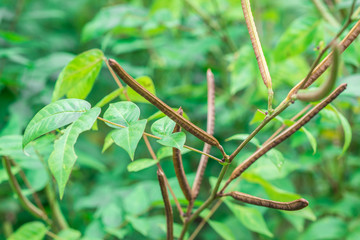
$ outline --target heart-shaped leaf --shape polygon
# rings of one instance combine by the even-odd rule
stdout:
[[[111,104],[104,114],[104,118],[107,120],[123,126],[127,127],[138,120],[140,115],[140,110],[137,105],[131,102],[127,101],[122,101],[115,103]],[[117,128],[119,128],[111,124],[107,123],[105,123],[111,127]]]
[[[159,143],[165,146],[173,147],[178,149],[181,150],[182,150],[186,140],[186,136],[185,133],[181,132],[177,132],[172,134],[171,135],[165,136],[161,139],[156,141]]]
[[[155,135],[159,137],[163,137],[172,134],[174,128],[176,124],[176,123],[166,116],[154,122],[151,127],[151,132]]]
[[[112,134],[112,137],[115,143],[122,148],[127,151],[132,161],[134,158],[134,154],[138,144],[144,132],[147,121],[148,120],[144,119],[131,124],[129,127],[123,128],[116,131]]]

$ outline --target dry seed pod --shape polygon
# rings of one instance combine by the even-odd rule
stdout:
[[[340,51],[339,47],[335,47],[333,51],[333,57],[332,68],[331,73],[327,80],[319,87],[317,89],[311,90],[313,89],[307,90],[301,90],[296,94],[296,98],[302,101],[310,102],[315,101],[321,100],[322,99],[328,95],[334,86],[337,78],[337,75],[339,67],[339,63]]]
[[[158,169],[157,171],[157,175],[161,191],[164,203],[165,209],[166,220],[167,228],[167,240],[172,240],[173,238],[173,213],[170,201],[167,190],[165,182],[165,176],[162,170]]]
[[[255,205],[282,210],[291,211],[299,210],[308,206],[308,201],[302,198],[289,202],[281,202],[268,200],[249,195],[244,193],[238,192],[231,192],[229,193],[224,194],[221,196],[230,196],[235,199],[239,201]]]
[[[217,147],[221,150],[224,155],[226,155],[223,151],[223,149],[219,143],[216,138],[206,133],[206,132],[175,112],[174,110],[142,86],[125,71],[114,59],[109,59],[108,62],[111,67],[124,82],[128,84],[131,88],[151,103],[166,115],[178,124],[187,131],[203,141]]]
[[[191,192],[190,187],[185,174],[182,159],[181,151],[177,148],[173,148],[173,161],[175,173],[182,191],[186,199],[189,201],[191,200]],[[181,127],[177,124],[176,125],[173,132],[179,132],[181,131]],[[183,109],[182,111],[181,106],[178,111],[178,114],[181,115],[183,114]]]

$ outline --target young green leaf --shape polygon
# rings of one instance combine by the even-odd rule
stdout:
[[[137,105],[131,102],[127,101],[123,101],[111,104],[110,104],[109,108],[105,111],[104,116],[105,119],[107,120],[124,126],[127,127],[136,122],[139,118],[140,114],[140,110]],[[106,123],[108,126],[118,128],[112,124]]]
[[[112,134],[112,137],[115,143],[122,148],[127,151],[132,161],[133,159],[134,161],[134,154],[138,144],[144,132],[147,121],[146,119],[143,119],[129,125],[129,127],[123,128],[118,130]]]
[[[151,127],[151,132],[155,135],[159,137],[162,137],[171,135],[176,124],[176,123],[166,116],[154,122]]]
[[[55,141],[54,146],[54,150],[51,154],[48,161],[49,167],[51,171],[54,176],[59,188],[60,199],[63,197],[65,187],[70,175],[72,168],[75,163],[77,156],[75,153],[74,146],[80,133],[81,133],[90,129],[100,113],[101,109],[96,107],[91,109],[85,113],[78,119],[69,126],[66,129],[63,135],[59,139]]]
[[[144,169],[148,168],[154,165],[159,161],[157,160],[151,159],[145,158],[147,159],[141,159],[134,161],[129,164],[128,163],[127,170],[130,172],[137,172]]]
[[[46,106],[39,111],[33,118],[28,125],[25,130],[22,146],[24,147],[30,142],[36,138],[44,134],[71,123],[77,119],[85,112],[91,108],[91,105],[87,101],[78,99],[64,99],[52,103]]]
[[[47,231],[47,227],[41,222],[34,221],[36,222],[31,222],[24,224],[12,234],[9,236],[8,240],[22,240],[26,239],[37,240],[42,240],[44,237]]]
[[[103,154],[114,142],[113,138],[112,140],[112,134],[117,130],[113,130],[109,132],[106,136],[104,140],[104,142],[102,152]]]
[[[165,146],[173,147],[178,149],[181,150],[182,150],[186,140],[186,136],[185,133],[181,132],[177,132],[172,134],[171,135],[165,136],[161,139],[156,141],[159,143]]]
[[[93,49],[82,53],[74,58],[62,71],[57,79],[55,87],[52,98],[52,101],[56,101],[65,95],[69,98],[74,98],[85,99],[90,92],[93,86],[95,80],[99,73],[101,68],[104,55],[102,51],[98,49]]]
[[[240,206],[232,203],[227,200],[224,200],[226,204],[233,213],[237,219],[239,219],[244,226],[250,230],[264,235],[268,237],[273,237],[273,235],[268,228],[266,223],[261,213],[256,208]]]

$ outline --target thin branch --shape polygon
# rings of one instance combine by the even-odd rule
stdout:
[[[215,83],[214,76],[210,69],[208,69],[207,72],[207,85],[208,89],[207,98],[207,133],[211,135],[215,134],[214,133],[215,117]],[[196,199],[199,193],[200,187],[203,177],[207,164],[208,160],[208,156],[204,155],[202,155],[197,170],[195,178],[192,189],[192,199]],[[212,146],[206,143],[204,145],[203,152],[209,154]]]
[[[213,159],[220,163],[224,163],[223,162],[221,159],[217,158],[216,157],[206,153],[199,150],[186,145],[183,146],[183,147],[195,152],[208,156],[208,157]],[[109,124],[113,125],[118,127],[125,128],[125,126],[112,122],[101,117],[97,117],[97,119],[98,119]],[[144,132],[143,135],[146,136],[156,139],[161,139],[160,137]]]
[[[220,192],[221,194],[231,181],[238,177],[249,167],[258,159],[271,149],[273,148],[285,140],[298,130],[304,125],[308,122],[321,110],[331,102],[341,93],[346,89],[347,84],[342,84],[337,88],[326,98],[312,109],[300,119],[286,130],[275,138],[270,142],[259,149],[246,160],[239,165],[232,173],[230,177],[223,188]]]
[[[43,219],[46,223],[50,224],[51,222],[46,213],[42,211],[27,199],[25,195],[22,194],[21,188],[17,180],[11,171],[11,167],[10,160],[7,156],[4,156],[2,160],[3,165],[6,170],[7,173],[9,178],[9,182],[13,190],[17,195],[19,200],[23,207],[33,215],[38,218]]]
[[[252,14],[250,2],[249,0],[241,0],[241,4],[247,26],[251,41],[255,54],[263,81],[268,90],[268,110],[271,114],[272,110],[272,103],[273,97],[272,82],[270,74],[266,60],[263,52],[257,31],[254,19]]]

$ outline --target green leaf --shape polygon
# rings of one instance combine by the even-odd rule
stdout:
[[[80,232],[77,230],[69,228],[65,229],[61,231],[56,235],[63,240],[79,240],[81,236],[81,232]]]
[[[291,23],[287,30],[283,33],[275,50],[274,55],[276,60],[279,61],[283,60],[292,56],[294,56],[304,52],[313,41],[316,36],[317,27],[320,23],[317,17],[308,16],[304,16],[297,19]]]
[[[98,49],[93,49],[82,53],[75,57],[62,71],[57,79],[55,87],[52,98],[52,101],[56,101],[62,97],[66,94],[68,98],[74,98],[85,99],[90,92],[102,66],[104,55],[102,51]]]
[[[104,118],[107,120],[123,126],[127,127],[131,124],[136,122],[139,118],[140,114],[140,110],[137,105],[131,102],[127,101],[122,101],[120,102],[114,103],[109,105],[109,107],[104,114]],[[120,128],[118,127],[108,123],[105,123],[109,126],[115,128]]]
[[[177,132],[172,134],[171,135],[165,136],[161,139],[156,141],[159,143],[165,146],[173,147],[178,149],[181,150],[182,150],[186,140],[186,136],[185,133],[181,132]]]
[[[129,127],[117,130],[112,135],[112,137],[115,143],[122,148],[127,151],[132,161],[134,160],[134,154],[138,144],[144,132],[147,121],[148,120],[144,119],[131,124]]]
[[[244,140],[250,135],[248,134],[236,134],[226,139],[225,141],[240,140]],[[256,138],[255,137],[250,140],[250,143],[254,144],[257,147],[261,147],[260,141]]]
[[[343,116],[343,114],[336,109],[332,104],[329,104],[326,108],[334,112],[339,120],[342,126],[344,133],[344,143],[342,153],[342,155],[346,152],[349,147],[351,143],[352,137],[352,133],[351,126],[347,119]]]
[[[250,230],[264,235],[269,237],[273,237],[273,235],[268,228],[266,223],[261,213],[256,208],[246,207],[238,205],[236,205],[226,200],[225,202],[226,204],[233,213],[237,219],[239,219],[244,226]]]
[[[59,139],[55,141],[54,146],[54,150],[51,154],[48,160],[49,167],[51,171],[54,176],[59,188],[60,199],[63,197],[65,187],[70,175],[72,168],[75,163],[77,156],[75,153],[74,146],[80,133],[81,133],[90,129],[100,113],[101,109],[97,107],[91,109],[85,113],[78,119],[66,128],[63,135]]]
[[[46,234],[47,230],[46,226],[41,222],[31,222],[24,224],[12,234],[9,236],[8,240],[22,240],[26,239],[31,240],[42,240]]]
[[[150,230],[151,232],[150,223],[149,225],[149,220],[145,218],[141,218],[130,216],[127,217],[127,218],[130,222],[134,229],[140,233],[144,236],[148,236],[149,232]]]
[[[158,163],[158,160],[151,159],[147,159],[141,159],[134,161],[129,164],[128,163],[127,170],[130,172],[137,172],[144,169],[148,168]]]
[[[227,240],[234,240],[236,239],[230,228],[225,224],[221,222],[210,220],[207,221],[207,222],[211,227],[212,228],[220,235],[222,239]]]
[[[147,76],[143,76],[141,77],[135,79],[135,80],[146,89],[151,93],[154,95],[156,95],[155,88],[154,84],[151,78]],[[132,102],[150,103],[148,101],[128,86],[126,86],[127,93]]]
[[[151,132],[155,135],[159,137],[162,137],[171,135],[173,131],[176,124],[176,123],[166,116],[154,122],[151,127]]]
[[[90,104],[86,101],[78,99],[63,99],[50,104],[41,109],[33,118],[28,125],[25,130],[22,146],[24,147],[30,142],[36,138],[46,133],[71,123],[80,117],[86,111],[91,108]]]

